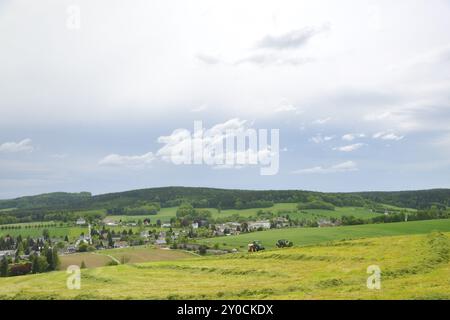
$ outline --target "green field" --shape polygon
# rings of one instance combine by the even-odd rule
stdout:
[[[310,220],[324,218],[340,218],[345,215],[349,216],[351,215],[357,218],[372,218],[380,215],[381,214],[371,212],[369,209],[360,207],[336,207],[334,211],[330,210],[309,210],[297,211],[297,203],[277,203],[269,208],[256,208],[237,210],[238,209],[222,210],[220,212],[215,208],[205,208],[211,212],[214,219],[221,218],[230,217],[234,215],[238,215],[245,218],[252,217],[257,218],[257,211],[270,211],[276,214],[280,213],[289,215],[292,219],[298,218],[302,220],[302,218]],[[146,218],[150,219],[152,223],[156,223],[157,220],[161,220],[161,222],[169,222],[171,218],[175,218],[176,216],[177,207],[172,207],[170,208],[163,208],[155,215],[141,215],[137,216],[119,215],[110,215],[106,218],[116,221],[133,221],[142,220]],[[288,211],[290,213],[283,213]]]
[[[6,278],[0,278],[0,299],[199,299],[203,300],[208,299],[450,299],[450,283],[447,278],[450,273],[450,243],[449,234],[435,234],[386,237],[347,241],[339,241],[325,245],[272,250],[260,253],[231,254],[223,256],[132,264],[81,270],[81,290],[68,290],[66,284],[68,275],[63,271]],[[367,267],[377,265],[381,270],[381,290],[367,288]]]
[[[21,224],[21,229],[0,229],[0,236],[10,235],[15,236],[21,235],[23,237],[27,237],[29,236],[35,238],[42,236],[43,231],[46,229],[48,230],[52,238],[54,237],[59,238],[63,238],[67,235],[71,241],[79,237],[81,233],[87,233],[89,228],[85,227],[64,226],[62,227],[57,226],[55,227],[39,227],[25,228],[26,225],[33,225],[46,224],[47,222],[44,223],[29,223]]]
[[[254,240],[260,240],[266,248],[274,248],[277,240],[282,239],[287,239],[294,242],[294,245],[299,246],[315,244],[336,240],[386,236],[417,234],[426,233],[434,231],[450,232],[450,219],[434,220],[378,224],[373,224],[324,228],[300,228],[278,229],[241,234],[237,236],[226,236],[213,238],[202,240],[202,242],[211,246],[217,243],[222,247],[242,249],[246,249],[248,243]]]

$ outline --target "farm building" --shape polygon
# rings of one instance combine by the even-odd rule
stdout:
[[[264,220],[266,221],[260,221],[252,222],[248,223],[248,228],[249,230],[266,229],[270,229],[271,226],[270,221]]]

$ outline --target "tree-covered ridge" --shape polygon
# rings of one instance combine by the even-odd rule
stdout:
[[[72,212],[79,210],[105,210],[111,214],[127,214],[132,215],[153,214],[161,208],[170,207],[177,207],[186,202],[196,208],[238,209],[255,208],[270,208],[275,203],[301,203],[299,209],[312,208],[333,209],[333,207],[368,207],[377,212],[385,211],[381,204],[386,204],[403,208],[428,209],[433,207],[446,210],[450,203],[450,189],[442,189],[411,191],[389,192],[326,193],[298,190],[250,190],[180,187],[161,187],[98,195],[92,196],[89,192],[73,193],[53,193],[0,201],[0,224],[33,221],[61,220],[74,219]]]

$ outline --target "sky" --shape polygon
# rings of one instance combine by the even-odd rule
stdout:
[[[0,199],[57,191],[102,193],[170,185],[252,189],[299,189],[329,192],[450,188],[450,2],[446,0],[401,0],[235,1],[135,0],[129,1],[95,0],[0,0]],[[205,163],[174,163],[170,157],[172,151],[189,143],[188,137],[200,120],[205,130],[243,132],[249,130],[279,132],[279,147],[271,145],[251,151],[259,160],[271,155],[279,160],[277,171],[269,175],[261,174],[262,163],[245,165],[212,165]]]

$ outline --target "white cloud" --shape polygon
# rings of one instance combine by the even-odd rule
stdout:
[[[203,104],[204,105],[201,105],[197,107],[192,108],[190,111],[190,112],[195,113],[201,112],[207,110],[207,105]]]
[[[236,61],[233,65],[239,65],[243,64],[248,63],[261,66],[298,66],[306,64],[315,60],[311,58],[305,58],[299,57],[284,53],[254,53]]]
[[[349,134],[346,134],[342,136],[342,140],[347,141],[352,141],[358,138],[364,138],[365,136],[365,134],[361,133],[357,134],[351,133],[347,133]]]
[[[169,136],[160,136],[157,142],[165,144],[164,146],[157,151],[157,156],[161,157],[164,161],[173,162],[174,158],[178,154],[183,150],[190,150],[193,145],[194,150],[191,150],[194,154],[201,154],[204,146],[213,145],[219,140],[225,139],[227,134],[230,135],[245,131],[248,127],[250,123],[246,120],[242,120],[235,118],[222,123],[215,125],[208,130],[209,135],[203,136],[206,130],[204,129],[196,133],[200,136],[191,136],[191,132],[189,130],[181,128],[174,130]],[[182,162],[183,159],[175,159],[176,162]],[[183,157],[186,155],[181,155],[179,156]]]
[[[378,132],[373,135],[374,140],[375,139],[388,140],[395,141],[399,141],[403,139],[405,137],[395,133],[387,131],[381,131],[383,132]]]
[[[293,30],[283,34],[275,35],[268,35],[266,36],[258,42],[257,47],[259,48],[283,50],[284,49],[294,49],[299,48],[307,44],[308,41],[315,36],[325,31],[329,30],[329,25],[325,25],[321,27],[308,27],[301,29]]]
[[[111,154],[105,157],[99,161],[99,165],[106,166],[115,166],[134,167],[138,167],[147,166],[152,163],[156,159],[152,152],[147,153],[142,155],[130,155],[132,156],[125,155]]]
[[[345,145],[347,146],[337,147],[333,148],[333,150],[335,150],[343,152],[351,152],[359,149],[366,145],[363,143],[355,143],[357,144]]]
[[[351,161],[348,161],[341,163],[327,167],[318,166],[310,168],[297,170],[292,172],[292,174],[323,174],[332,173],[347,172],[356,171],[358,170],[357,165],[355,162]]]
[[[220,63],[221,61],[218,57],[211,55],[200,53],[199,52],[196,56],[197,59],[203,63],[209,65],[214,65]]]
[[[32,152],[34,149],[32,145],[32,140],[28,138],[18,142],[6,142],[0,145],[0,153],[8,153],[27,152]]]
[[[275,114],[276,113],[285,112],[297,111],[297,108],[291,104],[281,104],[281,105],[274,109]]]
[[[333,140],[336,137],[334,136],[322,136],[321,134],[317,134],[317,135],[311,138],[310,141],[314,142],[314,143],[318,144]]]
[[[321,125],[325,124],[331,120],[333,118],[329,117],[326,117],[328,118],[323,118],[317,119],[312,122],[312,124],[316,124]]]

